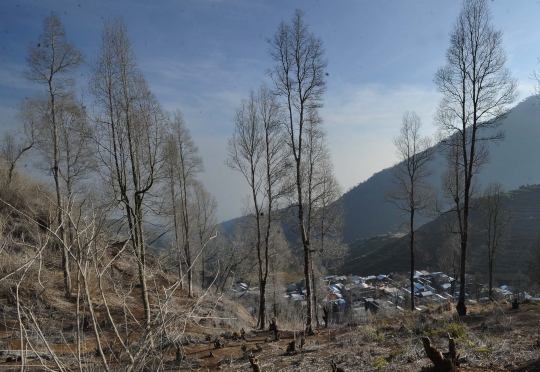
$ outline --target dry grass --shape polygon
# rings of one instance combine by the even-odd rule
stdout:
[[[255,331],[256,321],[246,310],[248,303],[241,303],[199,288],[197,298],[189,299],[184,291],[175,288],[176,277],[171,269],[164,272],[158,257],[149,256],[148,278],[153,320],[150,330],[144,328],[141,295],[137,277],[137,263],[129,248],[117,256],[118,248],[110,247],[108,237],[99,236],[88,253],[92,263],[85,272],[90,298],[80,291],[80,318],[77,324],[75,300],[69,301],[64,298],[60,253],[47,235],[36,225],[28,221],[50,215],[48,196],[41,193],[38,185],[25,186],[21,179],[17,190],[0,189],[0,197],[10,197],[21,210],[15,214],[0,205],[0,253],[3,258],[0,262],[0,349],[8,351],[0,355],[0,367],[18,369],[17,362],[2,363],[6,358],[20,355],[22,326],[23,348],[28,351],[28,364],[43,364],[56,371],[56,362],[68,369],[76,369],[78,358],[76,328],[80,326],[81,361],[87,371],[103,371],[103,359],[96,353],[98,333],[104,356],[112,371],[122,368],[129,360],[128,351],[134,355],[141,349],[134,371],[198,370],[249,371],[248,353],[252,352],[258,355],[263,371],[329,371],[332,358],[345,371],[428,371],[430,367],[419,338],[428,335],[435,346],[446,352],[448,333],[457,340],[463,370],[523,371],[536,369],[540,344],[540,306],[533,303],[524,304],[519,311],[511,311],[507,303],[471,305],[468,317],[458,317],[452,306],[442,305],[434,307],[423,313],[384,313],[360,318],[346,314],[343,324],[319,330],[316,335],[308,337],[304,348],[294,353],[286,353],[287,345],[296,338],[298,342],[304,322],[301,310],[292,304],[282,303],[278,320],[281,330],[281,340],[275,343],[269,331]],[[72,265],[73,298],[77,299],[78,268]],[[88,319],[90,300],[96,315],[96,326]],[[21,323],[17,318],[16,286],[20,296]],[[246,340],[240,340],[235,334],[243,327],[246,331]],[[176,348],[182,351],[184,358],[175,361]],[[223,347],[216,349],[214,343],[216,337],[224,343]],[[103,273],[100,290],[98,272]]]

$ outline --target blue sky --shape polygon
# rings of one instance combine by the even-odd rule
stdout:
[[[370,177],[373,173],[390,166],[397,160],[391,139],[398,134],[403,112],[413,109],[422,117],[426,134],[433,134],[432,117],[440,97],[433,83],[434,74],[444,63],[451,29],[460,9],[460,2],[444,0],[373,1],[357,0],[322,1],[266,0],[166,0],[153,2],[146,0],[101,0],[71,1],[16,0],[1,2],[0,8],[0,132],[17,126],[17,108],[21,100],[38,92],[41,88],[24,80],[26,47],[38,38],[44,18],[54,11],[60,16],[70,40],[82,50],[87,61],[92,60],[98,47],[103,20],[120,16],[125,21],[140,68],[146,77],[152,90],[167,110],[181,110],[203,157],[206,171],[200,178],[218,201],[218,219],[223,220],[241,215],[243,197],[247,192],[243,180],[224,165],[227,139],[232,133],[234,111],[251,90],[267,80],[266,71],[271,65],[265,40],[272,36],[282,20],[288,22],[296,8],[303,10],[311,31],[323,39],[329,64],[325,105],[320,114],[324,119],[336,174],[345,191]],[[520,84],[521,99],[532,94],[534,83],[530,78],[532,71],[539,68],[540,46],[539,1],[496,1],[490,1],[495,26],[504,31],[504,45],[508,55],[508,66]],[[86,67],[79,71],[78,85],[86,85]]]

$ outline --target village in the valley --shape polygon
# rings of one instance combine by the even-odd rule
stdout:
[[[321,319],[327,319],[329,324],[339,324],[382,312],[386,313],[401,312],[410,308],[410,272],[405,275],[383,274],[362,277],[357,275],[330,275],[321,279],[322,287],[319,293],[324,293],[324,299],[321,306],[320,313]],[[429,272],[425,270],[415,270],[414,277],[415,309],[421,312],[445,302],[452,302],[459,294],[459,279],[455,279],[441,272]],[[278,286],[277,290],[287,303],[300,312],[305,304],[306,289],[304,279],[295,282],[291,282],[285,285]],[[489,301],[486,285],[477,280],[474,275],[466,275],[466,294],[467,302],[472,304]],[[250,287],[246,282],[240,281],[236,285],[236,289],[230,289],[226,292],[228,296],[247,304],[258,302],[259,292],[257,287]],[[519,287],[503,285],[493,289],[492,298],[509,301],[528,299],[534,301],[540,299],[525,292],[521,292]],[[257,306],[248,306],[247,309],[255,318],[257,314]]]

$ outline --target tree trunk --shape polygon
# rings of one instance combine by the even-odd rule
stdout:
[[[415,260],[414,257],[414,210],[412,208],[410,218],[410,255],[411,271],[410,275],[411,287],[410,301],[411,301],[410,307],[411,311],[415,311],[415,295],[414,288],[415,290],[414,281]]]
[[[465,290],[466,286],[465,271],[466,259],[467,239],[466,232],[462,238],[461,245],[461,253],[460,266],[461,264],[460,273],[460,292],[457,305],[455,306],[459,316],[465,316],[467,313],[467,308],[465,304]]]
[[[493,264],[492,259],[490,259],[489,264],[489,294],[488,294],[490,301],[493,301],[492,295],[493,279]]]
[[[128,213],[128,224],[132,233],[131,236],[133,247],[137,260],[139,282],[141,286],[141,296],[143,304],[143,310],[145,318],[145,322],[146,326],[149,326],[151,320],[150,305],[147,286],[146,283],[145,256],[145,252],[142,228],[142,211],[140,208],[140,204],[136,201],[135,203],[139,205],[136,209],[136,211],[130,211],[129,204],[125,203]]]
[[[66,299],[71,300],[71,282],[69,253],[66,240],[65,227],[64,229],[63,216],[62,197],[61,193],[59,175],[59,165],[60,153],[58,139],[58,127],[56,122],[55,109],[55,97],[53,90],[52,82],[49,80],[49,90],[51,98],[51,117],[53,128],[53,149],[54,153],[53,160],[53,176],[55,184],[56,194],[56,199],[57,219],[59,230],[59,235],[62,252],[62,264],[65,288],[65,295]]]
[[[259,312],[259,328],[260,330],[264,330],[266,322],[266,280],[262,279],[260,281],[260,291]]]
[[[304,271],[306,286],[306,299],[307,303],[306,312],[306,332],[308,335],[313,334],[312,317],[313,319],[313,310],[312,306],[313,302],[312,294],[310,268],[311,262],[311,258],[309,246],[304,243]],[[303,226],[300,227],[303,228]]]

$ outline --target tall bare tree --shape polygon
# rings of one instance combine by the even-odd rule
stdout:
[[[56,111],[57,119],[57,129],[56,134],[58,138],[58,169],[62,192],[66,200],[64,208],[65,214],[69,214],[78,187],[81,181],[88,177],[94,163],[94,148],[92,138],[92,129],[82,104],[76,100],[74,93],[70,92],[58,98]],[[55,133],[47,123],[42,121],[35,126],[35,147],[41,156],[41,160],[37,165],[45,170],[51,170],[55,162],[54,141]],[[69,238],[68,247],[71,242],[71,233]],[[46,106],[44,111],[49,111]],[[70,228],[66,224],[66,229]]]
[[[194,254],[192,245],[193,236],[197,231],[192,225],[193,214],[191,210],[194,198],[194,188],[196,185],[196,178],[197,174],[203,171],[203,166],[202,159],[198,154],[198,149],[191,137],[182,115],[178,110],[169,121],[168,128],[168,175],[172,198],[175,229],[175,236],[177,247],[181,245],[187,268],[188,297],[194,297],[193,280],[193,276]]]
[[[507,58],[502,45],[502,32],[495,30],[492,24],[492,17],[486,0],[464,0],[460,13],[450,36],[450,45],[446,55],[447,64],[438,71],[434,80],[443,96],[436,113],[436,120],[442,135],[448,138],[457,137],[460,148],[460,164],[463,176],[463,193],[458,200],[462,204],[459,229],[461,244],[460,294],[457,309],[460,316],[466,315],[465,294],[465,274],[469,233],[469,214],[471,198],[471,187],[476,174],[480,171],[481,166],[488,161],[488,143],[504,140],[504,133],[498,129],[507,110],[507,106],[514,101],[517,95],[517,81],[511,77],[509,70],[505,67]],[[451,146],[456,142],[443,140]]]
[[[321,278],[314,274],[321,273],[323,267],[314,267],[319,264],[325,268],[332,268],[342,260],[347,250],[346,246],[342,244],[343,206],[338,200],[341,195],[341,188],[333,173],[333,166],[326,142],[326,134],[322,127],[323,121],[316,108],[310,108],[307,113],[305,124],[305,142],[302,150],[304,159],[302,177],[304,194],[306,228],[310,235],[312,256],[310,270],[314,304],[314,314],[318,325],[317,282]]]
[[[120,19],[105,22],[98,56],[92,65],[92,73],[90,81],[90,91],[94,99],[96,132],[98,148],[97,155],[101,162],[101,177],[109,188],[111,199],[118,203],[128,228],[132,248],[137,260],[139,280],[146,324],[149,325],[151,320],[150,305],[146,280],[146,251],[145,214],[151,211],[148,201],[162,176],[162,143],[165,118],[162,109],[150,91],[143,76],[138,69],[126,27]]]
[[[283,145],[284,135],[281,124],[281,116],[279,108],[274,96],[264,84],[257,93],[252,91],[248,99],[242,101],[235,118],[235,130],[228,144],[229,157],[226,164],[232,169],[240,172],[246,180],[251,190],[249,217],[254,219],[255,242],[258,264],[258,274],[260,295],[259,308],[259,318],[258,322],[260,329],[264,329],[266,322],[266,287],[270,270],[271,233],[277,216],[276,210],[283,191],[283,182],[285,174],[285,153]]]
[[[411,297],[410,301],[411,311],[415,309],[414,301],[415,297],[414,286],[415,254],[414,256],[415,234],[414,218],[416,214],[425,214],[430,212],[430,206],[433,206],[433,190],[427,179],[431,172],[428,166],[434,155],[434,151],[430,138],[421,136],[420,132],[422,124],[419,116],[414,111],[404,113],[400,135],[394,139],[399,162],[394,168],[394,182],[396,187],[388,192],[387,201],[392,203],[403,213],[408,215],[409,219],[407,223],[409,233]]]
[[[495,260],[495,255],[499,253],[500,248],[504,245],[509,229],[512,216],[508,206],[508,199],[500,183],[491,183],[484,191],[481,210],[484,242],[488,255],[489,296],[490,300],[494,301],[492,297],[493,279],[493,268]]]
[[[57,221],[59,228],[62,251],[62,263],[64,272],[65,292],[66,298],[71,299],[71,280],[69,260],[69,254],[66,242],[66,237],[64,225],[64,206],[60,183],[60,149],[58,127],[58,107],[60,99],[69,92],[75,82],[72,77],[75,69],[82,63],[83,59],[81,52],[77,50],[75,46],[67,40],[65,30],[57,15],[53,13],[44,20],[43,32],[37,42],[32,44],[28,48],[28,55],[26,59],[29,69],[24,73],[27,79],[45,86],[48,98],[49,110],[47,117],[47,122],[51,127],[53,135],[53,162],[52,172],[56,189]]]
[[[193,191],[194,195],[194,222],[197,239],[196,238],[199,259],[198,260],[201,266],[201,287],[205,289],[206,273],[206,265],[215,259],[215,242],[213,247],[209,247],[207,243],[211,237],[215,235],[217,224],[215,215],[217,208],[217,203],[214,197],[209,193],[201,182],[195,182]]]
[[[269,75],[273,82],[275,93],[280,99],[286,114],[286,124],[288,140],[295,174],[294,180],[297,216],[304,256],[304,273],[306,282],[307,304],[306,329],[308,333],[312,333],[313,309],[313,300],[312,285],[310,276],[311,258],[310,233],[307,228],[305,218],[305,206],[302,173],[304,159],[302,149],[305,136],[305,122],[308,109],[322,106],[322,99],[326,86],[324,70],[327,66],[327,61],[324,57],[324,47],[321,39],[314,36],[309,30],[304,20],[304,14],[297,9],[289,25],[283,21],[272,38],[268,40],[269,46],[269,52],[275,64],[269,71]]]

